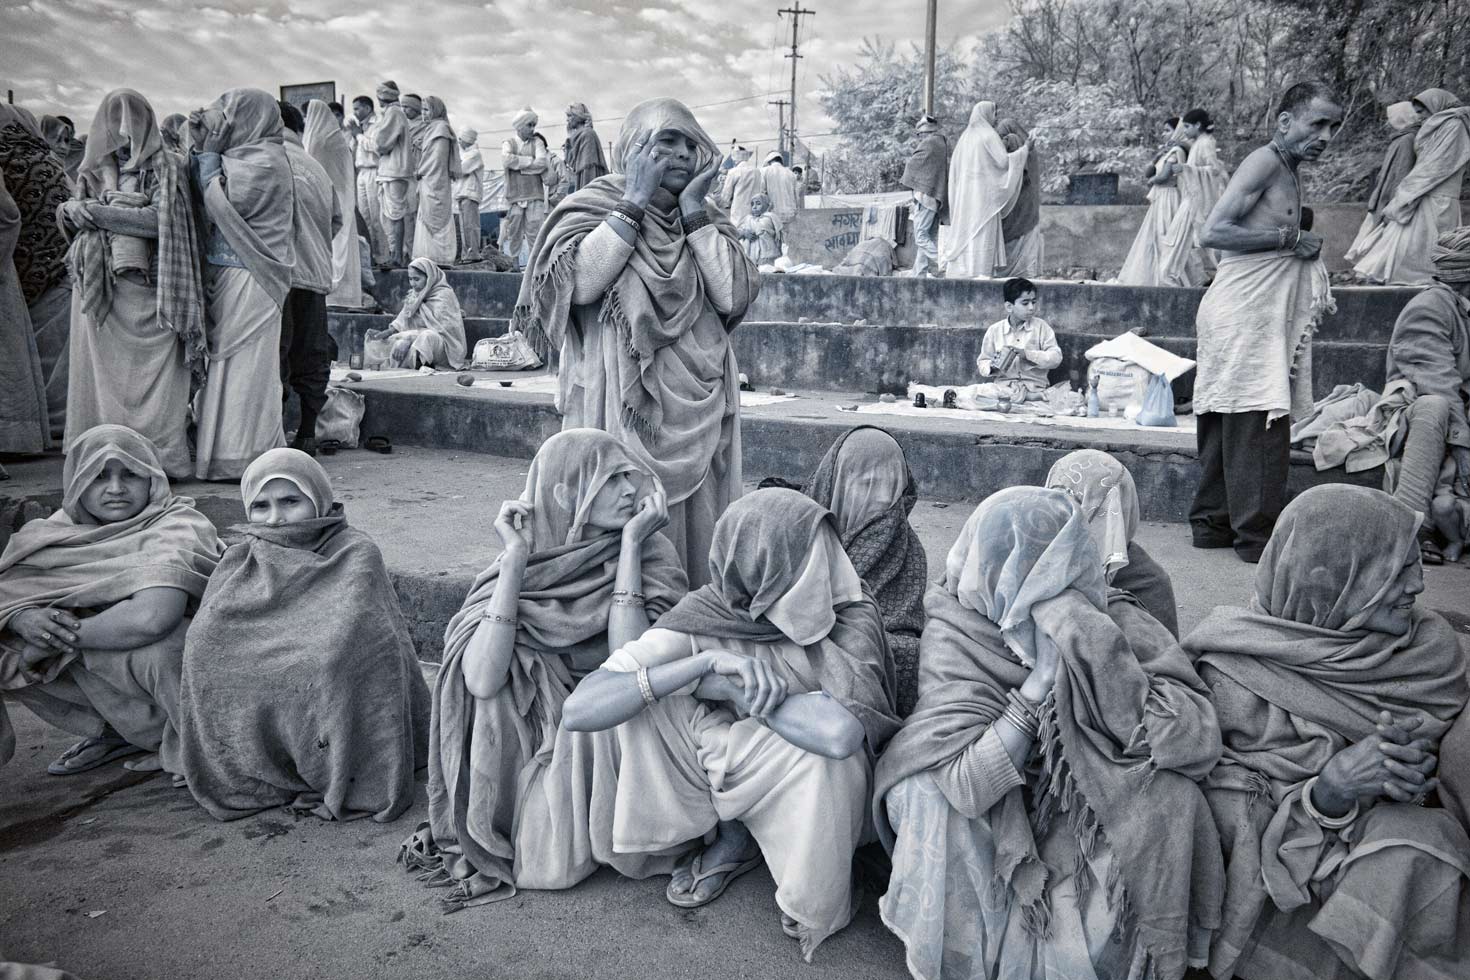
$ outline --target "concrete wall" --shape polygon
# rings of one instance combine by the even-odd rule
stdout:
[[[1146,205],[1103,205],[1081,206],[1045,205],[1041,209],[1041,226],[1045,242],[1044,269],[1099,278],[1113,277],[1120,268],[1148,210]],[[792,259],[833,268],[856,242],[862,212],[859,208],[812,209],[800,212],[787,229],[786,236]],[[1330,271],[1345,271],[1351,267],[1342,257],[1351,245],[1366,212],[1360,204],[1325,204],[1312,206],[1315,213],[1314,230],[1326,238],[1323,255]],[[899,268],[911,268],[913,251],[911,231],[908,246],[900,251]]]

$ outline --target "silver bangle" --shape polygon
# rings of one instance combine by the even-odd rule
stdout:
[[[482,620],[488,620],[497,623],[509,625],[513,627],[517,626],[517,619],[513,617],[504,617],[498,614],[491,613],[487,610],[482,616]]]
[[[1348,826],[1358,817],[1360,810],[1359,803],[1355,800],[1350,810],[1344,815],[1340,817],[1329,817],[1321,813],[1312,802],[1312,791],[1317,784],[1319,777],[1315,776],[1308,780],[1303,789],[1302,796],[1303,806],[1309,816],[1317,823],[1325,829],[1332,830],[1340,830]]]
[[[640,667],[636,673],[639,689],[645,705],[651,706],[658,701],[653,691],[649,677],[648,670],[646,667]]]
[[[618,211],[610,211],[606,217],[620,221],[633,230],[636,236],[640,229],[640,224],[636,222],[630,217]]]
[[[643,599],[624,598],[614,598],[611,603],[613,606],[622,606],[640,608],[645,608],[645,603]]]

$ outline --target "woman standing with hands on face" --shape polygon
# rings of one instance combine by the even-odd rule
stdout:
[[[627,117],[613,155],[617,173],[601,177],[563,201],[544,223],[511,322],[544,351],[560,351],[558,406],[565,428],[593,427],[611,433],[658,479],[668,497],[669,524],[665,531],[695,586],[704,582],[714,523],[741,490],[738,374],[728,335],[740,322],[759,289],[759,275],[728,218],[706,199],[722,156],[686,106],[667,98],[640,103]]]
[[[443,901],[448,912],[509,898],[520,888],[555,889],[572,887],[610,859],[617,764],[615,734],[577,733],[560,728],[563,704],[582,678],[599,667],[611,651],[635,640],[686,591],[686,579],[669,543],[656,533],[668,519],[664,495],[646,471],[611,436],[597,430],[580,429],[561,432],[545,442],[533,462],[522,497],[504,502],[494,525],[504,552],[479,578],[446,632],[444,662],[434,695],[429,754],[429,819],[403,845],[398,859],[433,887],[450,887]]]

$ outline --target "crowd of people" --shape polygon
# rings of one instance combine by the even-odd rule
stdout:
[[[68,417],[62,509],[17,530],[0,558],[0,759],[14,754],[7,700],[82,738],[48,769],[64,777],[122,758],[131,769],[164,769],[218,820],[285,806],[326,819],[395,820],[415,802],[414,772],[427,766],[428,814],[396,856],[457,911],[533,889],[569,889],[604,865],[634,879],[667,874],[666,900],[682,910],[714,903],[740,874],[767,866],[781,926],[807,960],[855,914],[854,852],[879,841],[892,866],[879,906],[915,978],[1179,978],[1191,967],[1226,977],[1454,978],[1470,970],[1470,677],[1454,629],[1420,606],[1423,522],[1440,474],[1470,498],[1470,227],[1439,238],[1434,283],[1404,309],[1389,349],[1400,414],[1352,447],[1403,456],[1396,492],[1325,484],[1284,504],[1279,439],[1299,412],[1318,238],[1302,228],[1297,166],[1320,155],[1343,118],[1329,89],[1305,82],[1282,97],[1275,138],[1244,161],[1198,233],[1221,256],[1200,314],[1199,426],[1205,475],[1191,520],[1197,547],[1231,546],[1258,566],[1253,595],[1220,607],[1182,638],[1169,574],[1135,541],[1141,509],[1131,474],[1097,449],[1064,455],[1039,486],[1011,486],[983,500],[933,569],[909,520],[919,490],[898,439],[872,426],[843,433],[799,490],[769,487],[743,495],[738,373],[729,338],[761,288],[745,220],[767,202],[778,220],[787,201],[733,168],[723,188],[752,204],[738,222],[713,202],[723,156],[688,107],[665,97],[632,108],[612,152],[612,166],[543,215],[527,196],[516,236],[534,233],[511,326],[559,358],[557,403],[565,428],[539,447],[522,492],[494,517],[502,553],[478,577],[449,626],[434,688],[428,689],[379,551],[334,499],[329,475],[303,450],[281,446],[279,404],[247,400],[282,383],[278,325],[315,319],[333,282],[345,168],[310,163],[329,105],[296,115],[261,91],[233,90],[180,124],[190,160],[169,151],[146,100],[127,90],[107,96],[88,139],[73,194],[54,194],[73,307],[90,321],[86,358],[132,358],[125,426],[103,409]],[[407,108],[385,82],[376,192],[389,249],[444,242],[424,207],[449,195],[399,158]],[[237,474],[247,522],[220,534],[168,478],[192,471],[175,427],[201,359],[197,475]],[[462,362],[465,350],[417,322],[455,318],[432,255],[414,259],[416,292],[389,336],[399,363]],[[1034,313],[1036,286],[1014,279],[979,369],[1020,363],[1043,377],[1057,343]],[[945,179],[986,166],[1024,183],[1028,147],[981,102]],[[949,197],[972,221],[952,260],[993,270],[1011,256],[998,197]],[[16,309],[60,284],[32,272],[44,252],[10,254]],[[5,159],[4,180],[66,178],[50,149]],[[507,163],[538,177],[534,118],[522,118]],[[450,161],[457,138],[425,99],[428,157]],[[910,168],[919,207],[942,199],[932,157]],[[44,148],[39,128],[8,107],[3,123]],[[48,376],[38,369],[25,390],[42,410]],[[30,186],[0,212],[39,205]]]

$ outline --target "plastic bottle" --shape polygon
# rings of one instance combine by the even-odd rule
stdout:
[[[1097,389],[1097,379],[1093,378],[1090,382],[1088,391],[1087,404],[1087,417],[1095,418],[1100,416],[1101,412]]]

